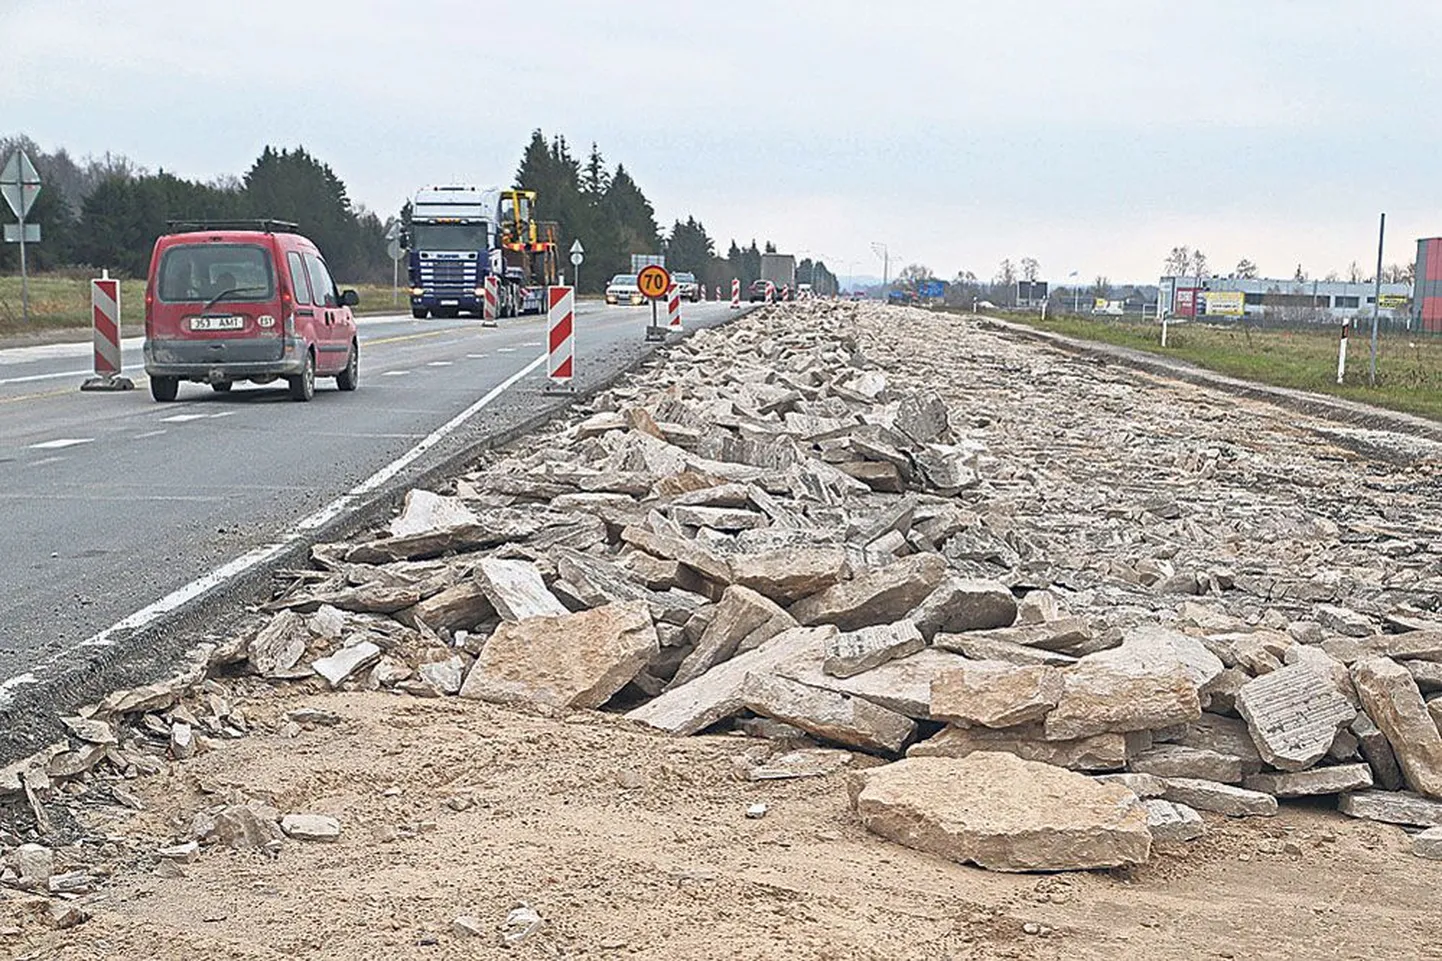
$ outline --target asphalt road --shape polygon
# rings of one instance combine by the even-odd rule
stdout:
[[[238,385],[226,395],[202,385],[183,384],[176,403],[154,403],[140,365],[140,339],[124,343],[124,366],[138,389],[110,394],[78,390],[89,370],[88,344],[62,344],[0,350],[0,595],[5,601],[0,637],[0,706],[16,705],[82,659],[82,652],[163,615],[278,543],[332,520],[363,496],[404,488],[423,468],[526,420],[555,399],[543,395],[545,320],[532,316],[485,329],[472,319],[419,321],[400,315],[360,319],[360,390],[343,394],[327,379],[309,404],[290,401],[284,385]],[[582,302],[577,308],[577,386],[581,391],[606,381],[641,356],[650,310]],[[738,316],[723,303],[685,304],[686,329],[711,326]]]

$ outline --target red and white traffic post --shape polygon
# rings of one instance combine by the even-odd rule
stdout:
[[[740,306],[740,293],[741,287],[739,279],[733,278],[731,285],[731,300],[730,307],[737,310]]]
[[[544,390],[548,393],[570,393],[574,391],[573,387],[575,342],[574,333],[575,300],[573,287],[552,286],[547,288],[548,316],[548,343],[547,374],[550,382]]]
[[[775,300],[776,289],[773,282],[767,281],[765,288],[766,303],[773,303]]]
[[[679,287],[672,283],[667,293],[667,327],[669,331],[678,332],[682,330],[682,324]]]
[[[482,326],[497,326],[499,291],[499,279],[493,274],[487,274],[484,279],[483,292]]]
[[[128,378],[121,375],[122,361],[120,338],[120,304],[119,281],[110,278],[106,269],[100,278],[91,281],[92,302],[94,375],[81,384],[81,390],[131,390],[135,384]]]

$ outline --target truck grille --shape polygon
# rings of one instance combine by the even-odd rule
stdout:
[[[420,284],[423,288],[441,293],[470,293],[478,284],[478,270],[476,261],[423,261],[419,269]]]

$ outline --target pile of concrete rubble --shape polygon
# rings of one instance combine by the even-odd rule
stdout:
[[[915,337],[955,322],[897,310],[818,303],[765,312],[693,337],[564,421],[493,454],[442,492],[415,490],[385,531],[314,549],[312,569],[286,572],[256,631],[206,651],[179,683],[123,693],[67,722],[74,740],[0,773],[0,795],[26,796],[43,819],[43,794],[93,770],[133,776],[248,730],[235,692],[249,685],[293,683],[479,699],[546,710],[605,708],[675,736],[733,728],[764,738],[737,760],[744,778],[820,776],[848,767],[853,808],[870,830],[901,843],[1001,871],[1113,867],[1148,861],[1154,843],[1183,843],[1205,833],[1201,811],[1236,817],[1276,815],[1279,799],[1334,795],[1342,813],[1417,828],[1416,853],[1442,857],[1442,625],[1422,608],[1437,597],[1439,543],[1382,549],[1400,563],[1383,578],[1363,576],[1380,538],[1358,541],[1319,513],[1267,502],[1266,484],[1231,516],[1216,478],[1247,478],[1263,459],[1232,448],[1177,445],[1169,462],[1107,490],[1049,487],[1073,456],[1077,478],[1100,468],[1066,431],[1065,412],[1001,424],[895,324],[915,323]],[[234,804],[211,811],[191,841],[220,840]],[[1097,396],[1117,401],[1127,375],[1101,377]],[[280,812],[267,813],[260,843],[281,842]],[[1300,540],[1317,546],[1317,557],[1288,554]]]

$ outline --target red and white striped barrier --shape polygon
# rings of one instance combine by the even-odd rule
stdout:
[[[1337,385],[1344,385],[1350,320],[1345,317],[1342,322],[1338,356],[1338,361],[1336,381]]]
[[[682,330],[682,324],[679,288],[674,284],[668,289],[667,306],[667,328],[672,331],[678,331]]]
[[[120,341],[120,306],[119,281],[109,278],[107,269],[100,278],[91,281],[93,330],[93,360],[94,376],[81,383],[81,390],[132,390],[134,385],[130,379],[120,376],[122,365]]]
[[[768,281],[766,284],[765,291],[766,302],[769,304],[775,302],[776,289],[773,282]]]
[[[781,301],[787,301],[790,299],[790,289],[789,285],[784,285],[781,289]]]
[[[497,326],[497,322],[499,303],[499,278],[492,273],[485,276],[483,289],[484,293],[483,299],[482,326]]]
[[[574,375],[574,287],[551,286],[547,288],[548,316],[548,354],[547,373],[551,382],[545,390],[549,392],[569,392],[574,389],[569,385]]]
[[[730,307],[737,310],[740,306],[741,287],[739,279],[733,279],[731,286],[731,302]],[[718,292],[718,300],[719,298],[719,290]]]

